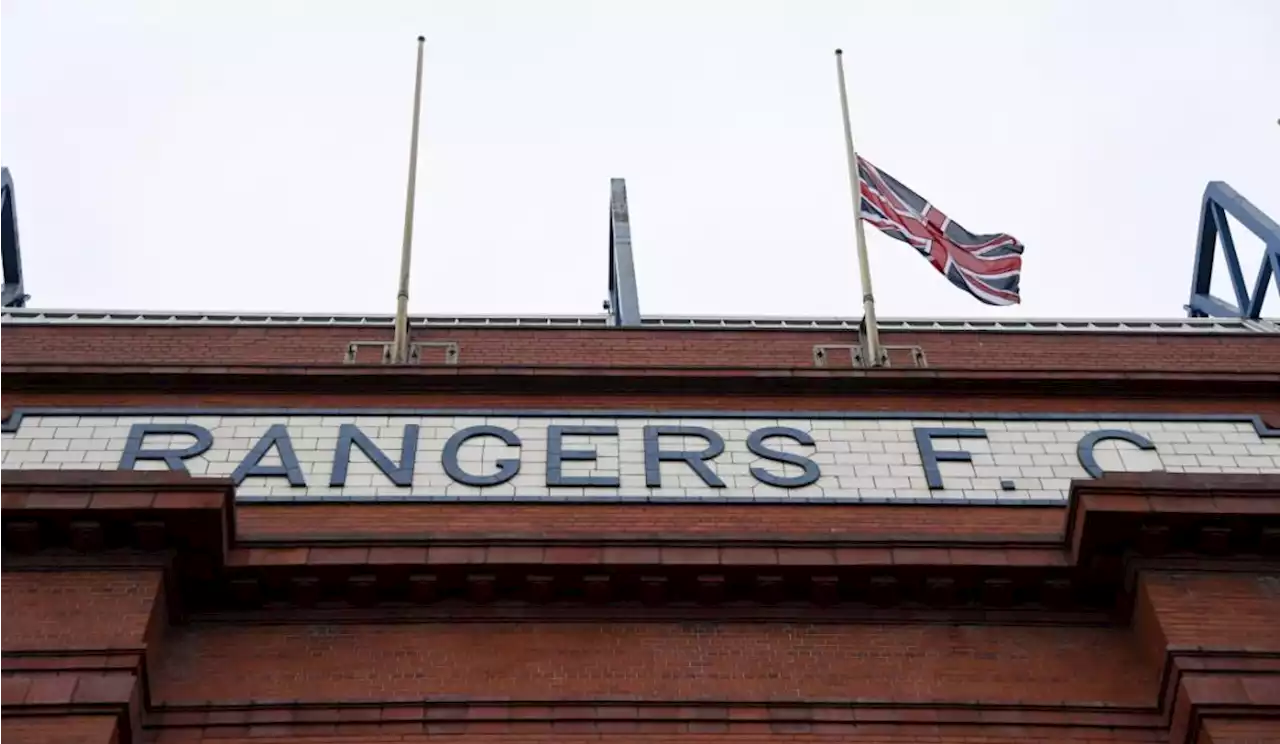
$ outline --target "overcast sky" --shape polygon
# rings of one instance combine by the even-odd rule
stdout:
[[[1025,243],[1022,306],[989,309],[951,285],[909,247],[867,229],[881,316],[1040,317],[1179,317],[1186,302],[1201,195],[1208,180],[1223,180],[1280,219],[1280,2],[1272,0],[1111,0],[542,2],[485,0],[378,2],[4,0],[0,24],[0,153],[16,182],[27,288],[34,307],[392,313],[403,217],[416,34],[428,37],[411,309],[414,314],[597,314],[606,294],[609,178],[627,179],[642,313],[646,314],[859,316],[860,299],[832,49],[844,47],[858,151],[975,232],[1010,232]],[[1246,274],[1251,284],[1262,247],[1237,230]],[[1280,298],[1271,295],[1267,316],[1280,315]]]

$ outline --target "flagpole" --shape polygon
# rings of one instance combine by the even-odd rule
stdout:
[[[425,37],[418,36],[416,69],[407,190],[397,305],[392,350],[392,363],[407,363],[409,358],[408,303],[416,182],[424,48]]]
[[[856,152],[853,144],[846,87],[842,50],[835,50],[843,125],[855,223],[855,236],[862,293],[867,355],[871,366],[881,366],[882,356],[876,317],[870,270],[861,211],[860,179]]]

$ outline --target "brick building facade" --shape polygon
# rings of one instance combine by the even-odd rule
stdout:
[[[390,338],[389,319],[61,314],[18,309],[4,312],[3,731],[6,742],[352,742],[1049,742],[1280,742],[1280,330],[1264,322],[1210,319],[1161,322],[883,322],[894,365],[878,370],[852,365],[857,325],[822,321],[646,320],[642,328],[609,328],[597,319],[433,319],[414,323],[419,364],[381,365],[376,344]]]

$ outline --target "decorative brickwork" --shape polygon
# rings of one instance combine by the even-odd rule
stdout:
[[[1280,446],[1270,432],[1280,423],[1280,347],[1270,334],[892,333],[886,342],[923,344],[931,367],[872,371],[813,367],[812,346],[853,336],[838,331],[539,331],[463,328],[424,333],[460,342],[462,365],[408,370],[337,363],[346,343],[379,329],[246,327],[5,326],[3,459],[3,733],[9,743],[281,743],[780,742],[1271,742],[1280,729]],[[673,424],[714,429],[726,446],[708,465],[725,486],[713,488],[686,460],[658,462],[666,502],[591,499],[599,488],[650,494],[644,427]],[[448,439],[469,426],[507,427],[522,443],[460,446],[455,463],[468,474],[491,475],[518,452],[521,470],[503,485],[459,485],[445,465]],[[120,469],[135,424],[203,426],[210,447],[184,460],[191,473],[157,472],[145,449],[180,450],[201,436],[167,433],[134,443],[139,469]],[[264,502],[299,495],[278,450],[254,463],[281,473],[229,477],[274,425],[287,427],[309,503]],[[764,483],[750,468],[803,479],[804,463],[760,456],[748,442],[760,426],[803,430],[814,442],[770,440],[773,450],[809,459],[819,478],[790,488]],[[560,478],[619,476],[619,487],[554,484],[550,426],[616,426],[618,436],[563,439]],[[354,422],[390,460],[381,464],[354,445],[343,487],[330,486],[341,424]],[[982,429],[985,435],[930,438],[941,489],[932,487],[917,429]],[[1078,454],[1083,436],[1122,429],[1140,438],[1091,441],[1103,477],[1093,478]],[[395,499],[406,492],[475,498],[491,487],[509,498],[479,502]],[[420,427],[413,473],[400,472],[405,424]],[[693,450],[683,433],[662,441],[665,448]]]

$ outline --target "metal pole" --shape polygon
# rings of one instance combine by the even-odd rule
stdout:
[[[409,356],[408,310],[409,287],[417,164],[424,46],[425,38],[419,35],[418,42],[408,179],[402,249],[392,354],[392,363],[407,363]]]
[[[855,225],[855,236],[862,292],[867,353],[871,366],[881,366],[882,360],[870,270],[861,211],[860,177],[857,158],[852,137],[842,52],[839,48],[835,51],[840,93],[840,98]]]
[[[624,179],[614,177],[611,181],[609,258],[610,266],[609,287],[612,325],[625,327],[640,326],[641,321],[633,260],[626,186]]]

